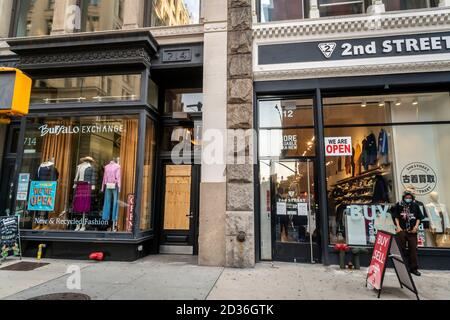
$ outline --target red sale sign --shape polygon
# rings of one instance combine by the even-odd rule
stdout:
[[[371,284],[375,289],[381,290],[383,274],[385,269],[391,243],[392,235],[381,232],[378,232],[376,238],[374,246],[373,253],[367,276],[367,282]]]
[[[326,156],[351,156],[352,154],[352,138],[350,137],[326,137],[325,140],[325,146]]]

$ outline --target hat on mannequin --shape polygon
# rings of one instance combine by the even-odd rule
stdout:
[[[88,156],[84,157],[79,160],[82,162],[95,162],[95,161],[92,157]]]

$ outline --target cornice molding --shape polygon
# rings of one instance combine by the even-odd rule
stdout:
[[[370,65],[362,65],[338,67],[332,67],[308,69],[279,70],[267,71],[258,71],[254,72],[254,77],[255,81],[291,80],[296,79],[306,79],[332,77],[357,76],[376,75],[407,73],[435,72],[450,71],[450,61],[437,61],[433,62],[400,63],[394,64]]]
[[[19,56],[19,67],[25,69],[39,69],[56,67],[61,66],[87,66],[95,64],[96,65],[113,65],[121,63],[132,63],[139,62],[146,65],[150,65],[151,59],[147,51],[143,48],[117,48],[106,50],[102,49],[68,52],[42,53],[27,54]]]
[[[205,23],[204,26],[204,31],[205,33],[210,32],[226,32],[227,30],[227,21],[220,21],[218,22]]]
[[[158,40],[158,38],[173,37],[178,37],[198,35],[203,35],[204,31],[204,27],[203,24],[197,24],[195,25],[172,26],[170,27],[156,27],[146,28],[146,30],[150,31],[153,36]]]
[[[433,10],[406,11],[405,12],[385,13],[377,16],[367,15],[360,15],[347,17],[314,19],[269,23],[261,23],[253,25],[253,32],[254,38],[257,42],[272,41],[293,41],[308,37],[320,37],[333,36],[338,37],[366,34],[369,36],[375,33],[382,34],[397,32],[426,31],[430,29],[448,28],[450,25],[450,9],[446,8],[438,9],[434,8]]]

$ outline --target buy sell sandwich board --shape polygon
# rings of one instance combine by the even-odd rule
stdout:
[[[401,288],[405,287],[414,293],[419,301],[418,292],[413,280],[407,264],[402,251],[400,248],[397,237],[390,233],[383,231],[378,231],[375,242],[371,262],[368,271],[366,281],[366,286],[371,285],[374,289],[378,290],[378,299],[381,294],[386,269],[386,265],[389,258],[392,263],[401,287]]]

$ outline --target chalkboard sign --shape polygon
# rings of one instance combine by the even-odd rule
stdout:
[[[1,252],[0,260],[3,260],[10,256],[21,256],[19,220],[19,216],[9,216],[5,217],[0,217],[0,254]]]
[[[371,261],[366,278],[366,286],[371,285],[374,289],[378,290],[378,298],[380,297],[382,289],[388,258],[392,262],[394,269],[400,284],[401,288],[405,287],[414,293],[419,301],[418,291],[415,285],[401,249],[400,248],[397,237],[390,233],[379,230],[376,237]]]

